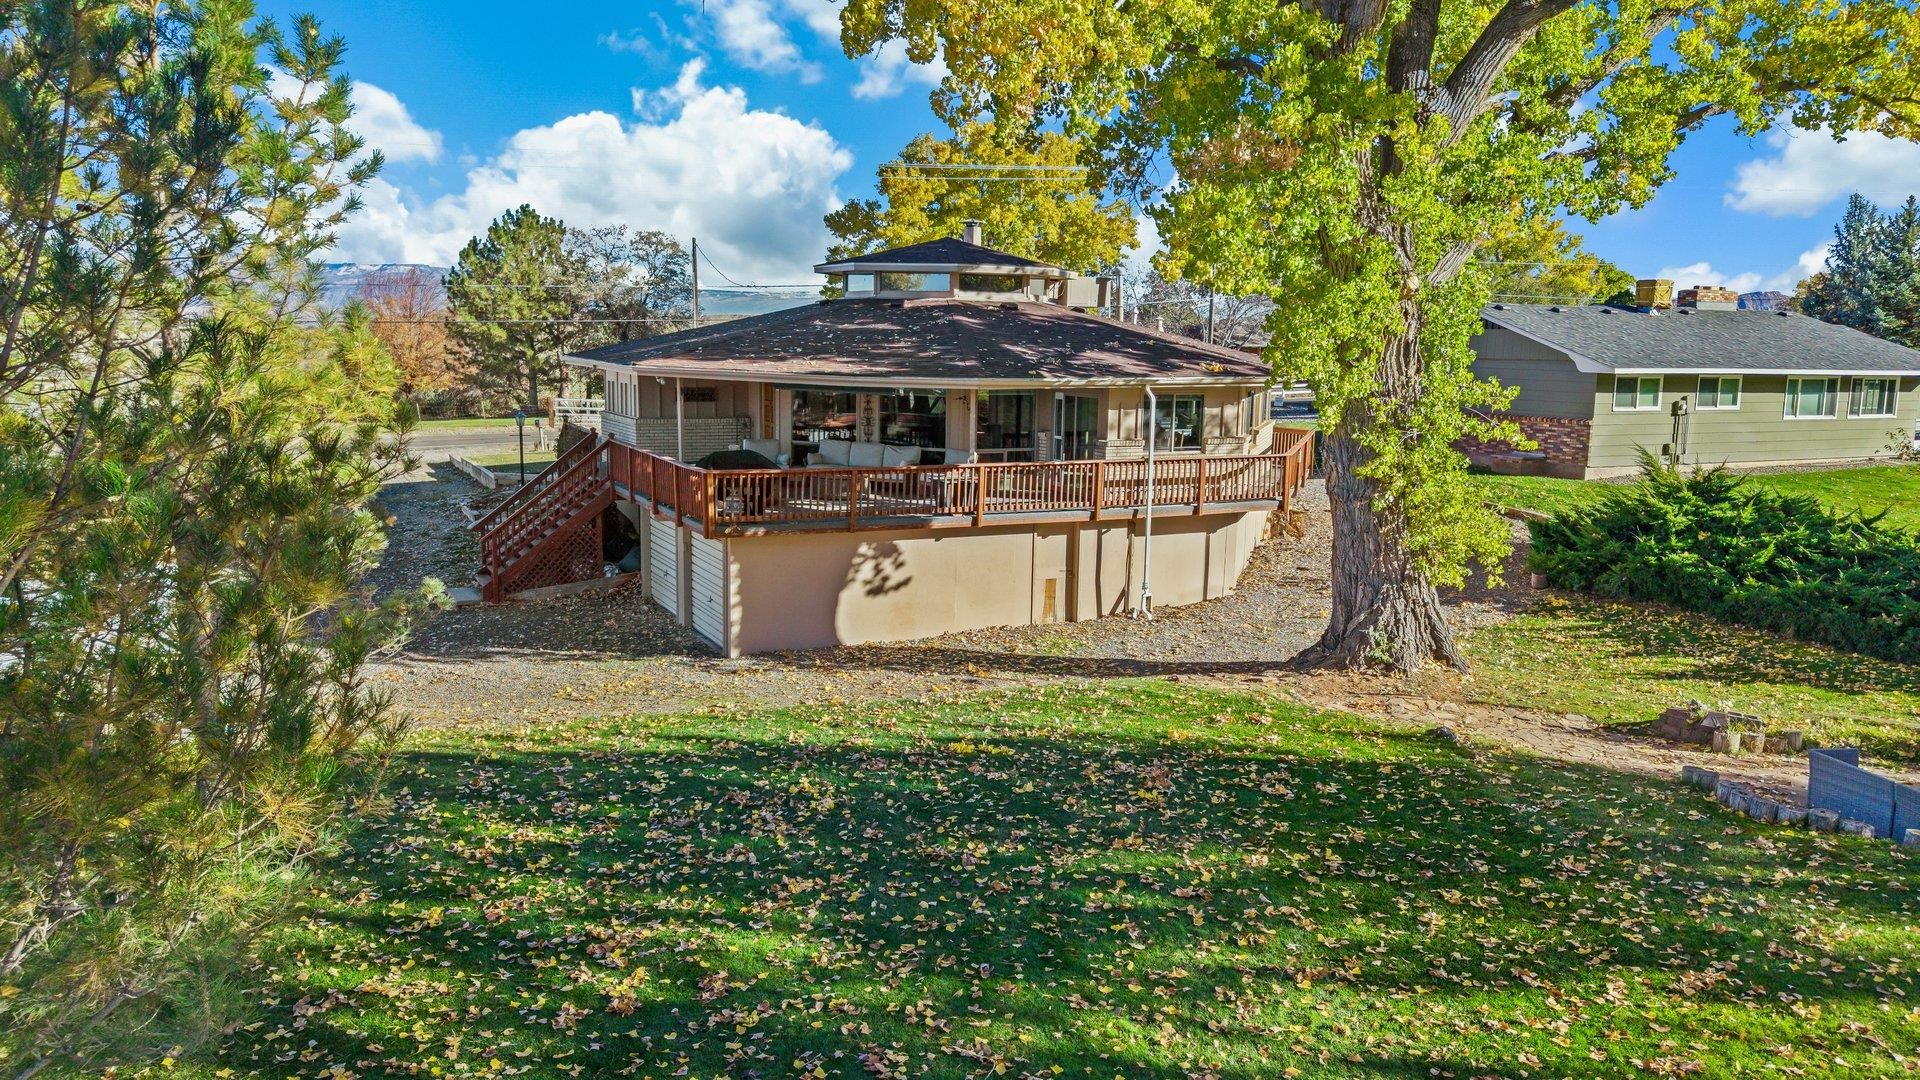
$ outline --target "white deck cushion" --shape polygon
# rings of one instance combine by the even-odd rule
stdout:
[[[770,439],[746,438],[742,440],[741,449],[759,454],[777,463],[784,457],[777,439]]]
[[[852,445],[849,462],[852,466],[865,468],[878,467],[883,464],[885,447],[877,443],[857,442]]]
[[[916,465],[920,462],[921,451],[918,447],[908,446],[884,446],[883,451],[883,462],[886,467],[902,467]]]
[[[943,452],[943,464],[949,465],[974,464],[978,462],[977,452],[964,449],[947,449]]]
[[[836,467],[847,467],[850,463],[849,456],[855,444],[846,440],[823,440],[818,447],[819,464]]]

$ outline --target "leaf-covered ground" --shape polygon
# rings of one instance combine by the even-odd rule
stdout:
[[[1884,844],[1756,827],[1675,786],[1558,768],[1254,698],[1157,681],[832,709],[663,716],[426,737],[405,760],[392,812],[332,868],[301,915],[269,944],[262,1015],[218,1059],[177,1065],[199,1075],[1194,1077],[1357,1076],[1908,1075],[1920,1031],[1920,859]]]
[[[1920,666],[1895,663],[1721,623],[1691,612],[1555,592],[1508,621],[1475,629],[1465,644],[1476,670],[1463,694],[1471,700],[1586,715],[1598,721],[1630,727],[1647,724],[1664,709],[1693,700],[1761,715],[1777,728],[1800,728],[1818,744],[1862,746],[1870,759],[1920,767]]]

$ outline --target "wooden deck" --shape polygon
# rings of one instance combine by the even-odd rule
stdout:
[[[1238,456],[1169,455],[1147,460],[1080,460],[875,468],[802,468],[724,471],[705,470],[614,441],[605,442],[604,470],[618,494],[649,505],[655,514],[693,525],[709,538],[779,531],[876,529],[912,527],[977,527],[1023,521],[1107,519],[1140,513],[1151,503],[1155,514],[1216,512],[1270,506],[1286,510],[1313,470],[1314,431],[1276,427],[1272,453]]]

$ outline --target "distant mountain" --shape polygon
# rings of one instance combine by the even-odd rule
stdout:
[[[821,298],[818,289],[739,289],[702,287],[700,291],[700,306],[702,316],[717,315],[742,316],[759,314],[801,306],[816,302]]]
[[[323,305],[334,310],[363,295],[368,284],[400,279],[412,271],[418,271],[442,286],[440,298],[444,301],[444,284],[450,268],[423,264],[378,264],[334,263],[323,266]],[[702,314],[738,317],[776,311],[812,303],[820,298],[816,289],[743,289],[702,287],[700,297]]]
[[[440,285],[440,299],[444,300],[444,282],[449,272],[448,268],[423,264],[376,264],[334,263],[323,266],[323,305],[331,309],[336,309],[363,295],[364,287],[370,282],[392,281],[403,278],[412,271],[418,271]]]
[[[1758,291],[1739,294],[1738,300],[1740,308],[1748,310],[1769,311],[1792,310],[1793,298],[1791,294],[1778,291]]]

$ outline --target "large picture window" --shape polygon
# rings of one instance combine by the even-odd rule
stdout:
[[[1897,415],[1897,384],[1893,378],[1857,378],[1852,379],[1849,409],[1849,416],[1855,418],[1890,418]]]
[[[1198,450],[1204,447],[1204,398],[1200,396],[1158,396],[1155,407],[1154,428],[1155,448],[1161,450]]]
[[[877,276],[877,292],[946,292],[951,290],[951,274],[945,273],[880,272]]]
[[[1614,411],[1654,411],[1661,407],[1661,378],[1657,376],[1616,376],[1614,381],[1613,406]]]
[[[1836,417],[1839,394],[1839,379],[1835,377],[1818,378],[1788,378],[1785,405],[1785,415],[1787,419],[1827,419]]]
[[[1017,275],[1007,274],[993,274],[961,273],[959,277],[959,289],[964,292],[995,293],[1015,293],[1025,291],[1025,279]]]
[[[944,390],[913,390],[881,395],[879,402],[880,441],[891,444],[925,447],[942,447],[946,445],[946,402]]]
[[[857,415],[856,394],[849,392],[810,390],[792,391],[792,439],[800,443],[817,443],[830,440],[850,440],[854,438]]]

